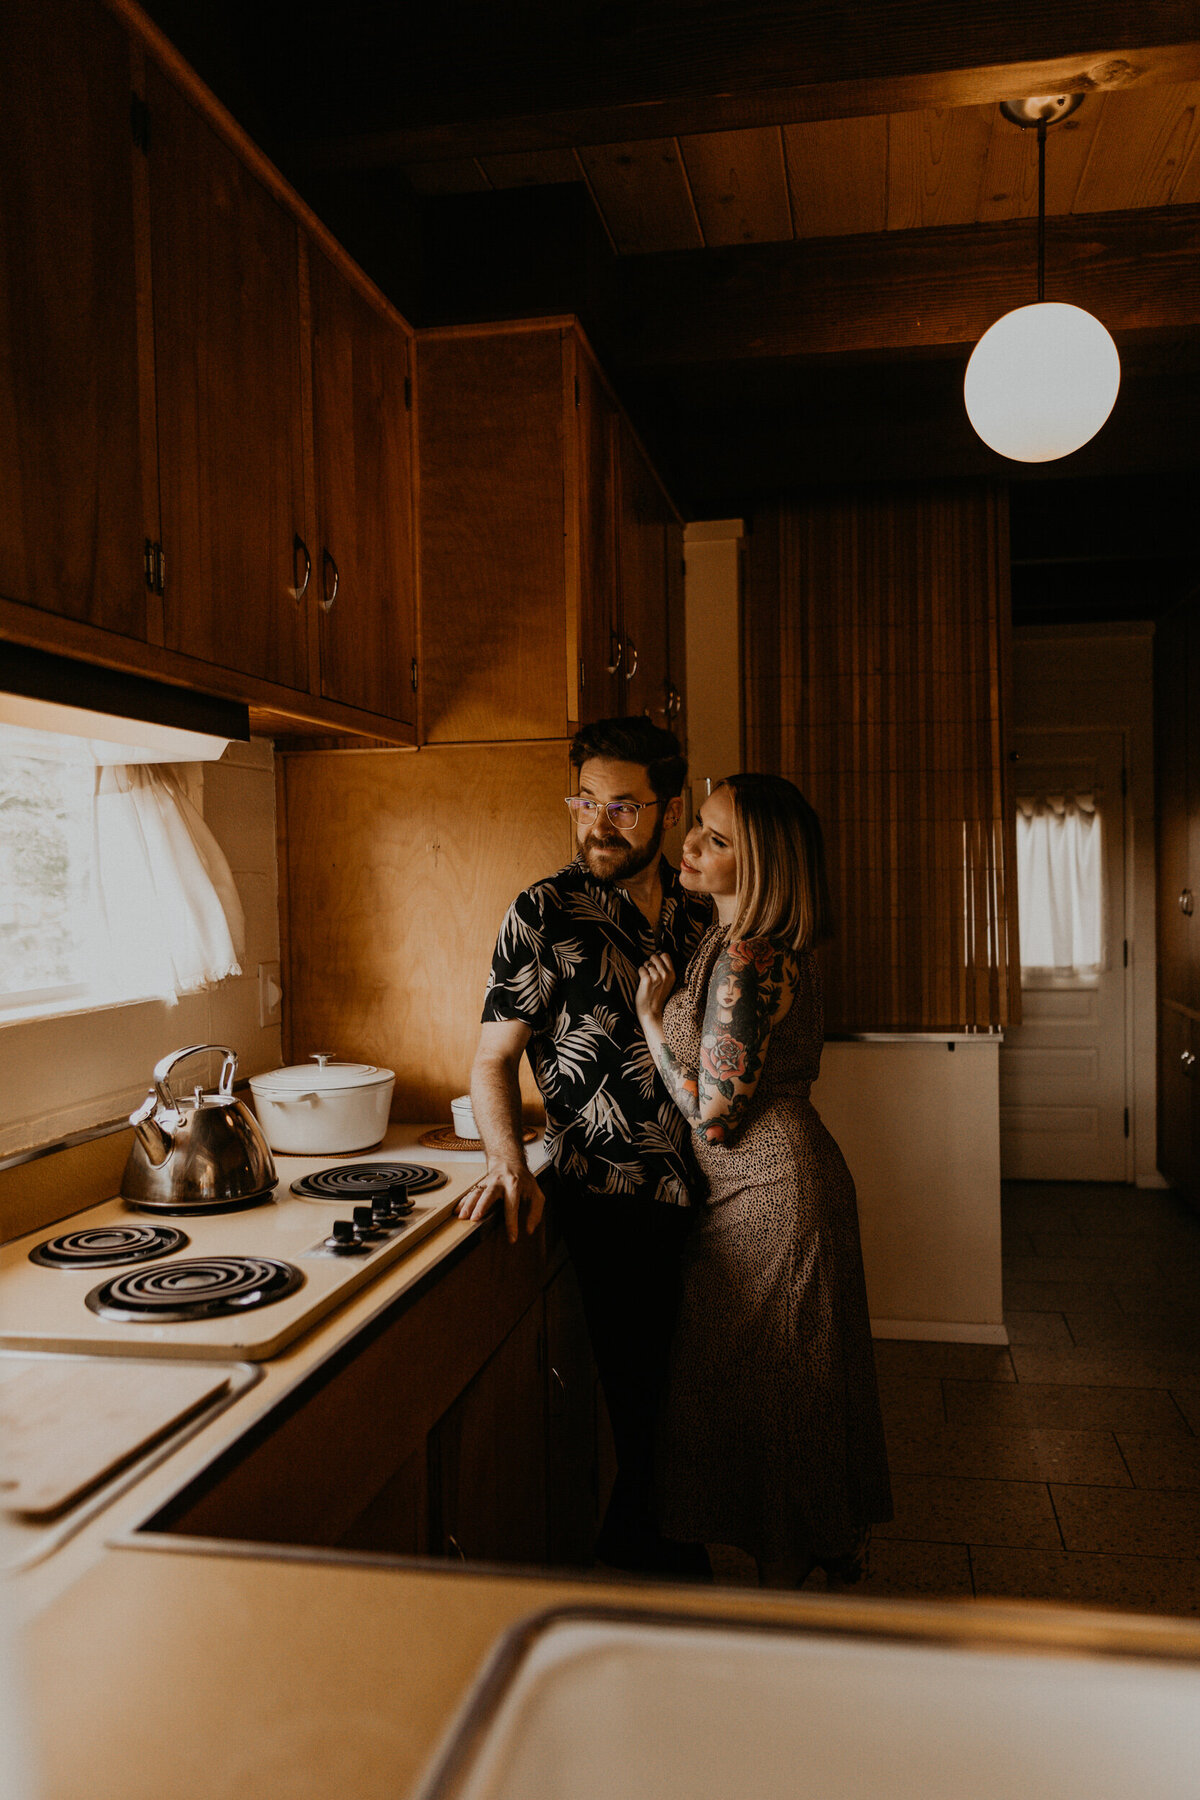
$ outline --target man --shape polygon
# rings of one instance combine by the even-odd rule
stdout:
[[[619,1472],[596,1552],[602,1560],[625,1569],[701,1575],[708,1566],[703,1549],[666,1543],[656,1531],[652,1492],[655,1425],[677,1302],[680,1259],[690,1220],[690,1185],[695,1179],[684,1118],[666,1095],[633,1008],[639,968],[655,950],[668,954],[680,976],[712,918],[708,898],[687,895],[661,852],[664,834],[681,816],[686,764],[675,736],[641,717],[605,720],[582,728],[570,748],[579,791],[566,799],[574,815],[579,849],[574,862],[519,894],[500,927],[471,1082],[473,1113],[487,1152],[488,1176],[459,1205],[459,1216],[478,1218],[503,1199],[509,1238],[515,1243],[523,1211],[529,1232],[541,1221],[544,1188],[552,1194],[578,1277],[616,1444]],[[549,1167],[540,1186],[527,1167],[521,1140],[520,1059],[527,1054],[546,1107]]]

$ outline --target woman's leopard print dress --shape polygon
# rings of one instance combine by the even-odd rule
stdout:
[[[763,1072],[740,1131],[728,1149],[693,1141],[709,1191],[685,1254],[682,1297],[664,1413],[659,1460],[660,1528],[676,1541],[737,1545],[762,1560],[833,1559],[851,1552],[866,1525],[892,1518],[892,1505],[864,1282],[854,1184],[840,1152],[809,1099],[824,1042],[820,976],[811,952],[799,957],[799,984],[791,1008],[771,1036]],[[664,1013],[665,1040],[680,1064],[697,1069],[708,979],[726,935],[718,925],[705,936]]]

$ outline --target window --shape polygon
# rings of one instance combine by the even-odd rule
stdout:
[[[0,754],[0,1006],[7,1014],[84,998],[89,992],[91,920],[89,903],[94,772],[80,762],[53,761],[35,755]]]
[[[1093,794],[1052,794],[1018,798],[1016,826],[1019,918],[1022,976],[1051,974],[1063,979],[1095,978],[1105,964],[1103,920],[1102,833],[1101,816]]]

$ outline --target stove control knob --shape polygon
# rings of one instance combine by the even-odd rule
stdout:
[[[364,1252],[369,1246],[358,1237],[353,1220],[340,1219],[333,1222],[332,1233],[324,1242],[325,1247],[334,1253],[343,1254],[355,1254]]]
[[[372,1222],[377,1227],[386,1227],[396,1222],[396,1215],[392,1201],[387,1196],[374,1199],[370,1209]]]
[[[353,1208],[353,1226],[357,1236],[378,1236],[378,1222],[372,1205],[360,1205]]]

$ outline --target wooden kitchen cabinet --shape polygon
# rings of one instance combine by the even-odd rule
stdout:
[[[547,319],[418,333],[422,741],[436,743],[567,737],[581,721],[633,710],[665,720],[669,653],[667,536],[679,520],[599,369],[575,319]]]
[[[1200,622],[1190,599],[1157,622],[1155,644],[1155,689],[1159,1043],[1158,1074],[1158,1166],[1165,1179],[1200,1205]]]
[[[314,537],[313,599],[319,615],[320,686],[322,695],[394,719],[415,723],[415,594],[409,342],[395,317],[360,291],[313,245],[308,252],[311,335],[312,438],[316,502]]]
[[[545,1341],[540,1297],[436,1427],[429,1440],[430,1500],[430,1550],[462,1561],[537,1564],[547,1561]]]
[[[0,9],[0,452],[0,598],[138,639],[147,636],[147,590],[144,577],[143,458],[138,341],[138,278],[130,105],[130,46],[126,32],[95,0],[47,0],[35,7],[15,4]]]
[[[155,373],[166,639],[168,646],[206,662],[303,690],[309,685],[308,607],[313,583],[305,534],[298,223],[159,69],[147,69]]]
[[[574,1267],[567,1261],[545,1289],[547,1464],[546,1486],[548,1561],[555,1566],[589,1566],[599,1525],[600,1470],[600,1429],[597,1376]]]

